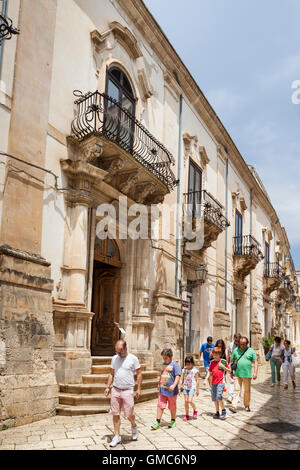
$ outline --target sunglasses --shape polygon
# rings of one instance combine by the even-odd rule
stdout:
[[[119,355],[123,355],[127,353],[125,352],[128,350],[125,349],[119,352],[115,351],[115,354]]]

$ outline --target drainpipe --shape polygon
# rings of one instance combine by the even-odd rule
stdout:
[[[228,252],[228,228],[226,225],[225,234],[225,311],[227,311],[228,304],[227,299],[227,292],[228,272],[228,262],[227,258]],[[229,161],[227,157],[226,162],[226,172],[225,191],[226,191],[225,198],[225,214],[227,221],[228,219],[228,177]]]
[[[178,147],[178,161],[177,178],[179,182],[177,188],[177,196],[176,219],[176,249],[175,272],[175,296],[178,297],[178,288],[179,256],[181,255],[180,251],[181,245],[181,237],[179,240],[180,230],[180,224],[182,223],[182,219],[181,214],[182,214],[181,207],[181,170],[182,148],[182,112],[183,96],[181,93],[179,101],[179,124]],[[182,330],[183,338],[182,357],[182,361],[184,361],[185,349],[185,320],[186,316],[184,311],[182,319]]]
[[[180,232],[181,216],[181,174],[182,140],[182,109],[183,97],[181,93],[179,101],[179,125],[178,148],[178,161],[177,178],[179,182],[177,188],[177,198],[176,221],[176,251],[175,274],[175,295],[178,296],[178,279],[179,263],[179,259],[181,239],[179,239]]]
[[[249,321],[249,334],[250,346],[251,346],[252,326],[252,272],[250,272],[250,302]],[[253,190],[251,187],[250,194],[250,234],[252,237],[252,229],[253,227],[252,222],[252,218],[253,198]]]
[[[0,79],[1,81],[2,64],[3,56],[3,52],[4,42],[3,40],[1,44],[0,42]],[[7,1],[9,0],[3,0],[2,4],[2,8],[1,15],[4,17],[6,17],[7,9]]]

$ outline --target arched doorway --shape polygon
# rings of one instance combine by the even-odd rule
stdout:
[[[121,265],[119,249],[117,245],[114,241],[109,239],[101,240],[97,236],[95,242],[94,259],[93,282],[92,309],[94,315],[92,325],[91,350],[92,356],[110,356],[114,354],[114,346],[119,336],[119,328],[114,324],[119,322],[120,300],[120,277]]]

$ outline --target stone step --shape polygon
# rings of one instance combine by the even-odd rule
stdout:
[[[107,398],[102,394],[89,395],[81,394],[77,394],[59,393],[58,396],[60,405],[66,405],[79,406],[83,405],[83,406],[91,404],[92,405],[105,405],[109,404],[109,399]]]
[[[107,383],[108,373],[96,374],[92,374],[82,375],[82,381],[84,384],[91,383]],[[158,372],[156,371],[148,371],[146,370],[142,372],[143,380],[154,378],[158,380]]]
[[[107,413],[109,411],[109,407],[107,405],[103,406],[91,406],[93,405],[85,406],[76,406],[62,405],[58,405],[56,408],[57,415],[69,416],[88,415],[103,413]]]
[[[109,374],[111,369],[111,367],[107,365],[92,365],[92,374]],[[145,364],[141,364],[141,369],[143,372],[146,368],[146,366]]]
[[[90,406],[88,405],[95,406],[99,406],[102,408],[107,407],[107,410],[109,410],[110,399],[105,397],[103,394],[96,394],[92,395],[86,394],[75,394],[59,393],[59,405],[69,405],[75,407]],[[152,388],[143,392],[138,402],[140,402],[152,399],[157,398],[158,395],[157,388]]]
[[[106,365],[110,366],[112,358],[112,356],[92,356],[92,365]]]
[[[77,384],[60,384],[60,393],[77,394],[103,394],[106,387],[106,382],[98,384],[99,383]],[[142,391],[150,388],[155,388],[157,385],[157,378],[149,379],[143,380],[142,385]],[[135,389],[138,387],[135,385]]]

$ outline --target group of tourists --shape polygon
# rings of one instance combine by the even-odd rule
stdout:
[[[284,346],[282,346],[280,337],[275,337],[274,344],[270,348],[269,353],[267,353],[266,359],[270,360],[271,370],[272,382],[271,386],[274,387],[276,382],[276,375],[277,377],[277,383],[280,384],[280,369],[282,364],[284,374],[284,389],[288,389],[288,376],[290,375],[292,382],[293,388],[297,387],[296,386],[295,377],[295,367],[294,358],[295,348],[291,348],[291,343],[288,339],[284,341]]]
[[[215,408],[214,419],[224,420],[228,415],[224,402],[223,393],[228,391],[227,402],[232,413],[236,413],[242,390],[244,390],[243,397],[244,409],[250,413],[251,380],[256,380],[258,371],[258,363],[256,353],[249,345],[249,341],[247,337],[236,333],[232,342],[227,347],[221,338],[214,345],[212,336],[207,338],[207,342],[202,345],[198,357],[198,365],[199,367],[202,353],[206,376],[203,383],[211,395]],[[177,361],[173,360],[173,353],[170,348],[166,348],[161,352],[162,362],[158,386],[158,398],[156,419],[150,428],[154,430],[159,429],[163,413],[167,406],[170,411],[171,419],[168,428],[176,427],[177,398],[183,392],[185,408],[185,414],[182,420],[197,419],[197,407],[194,401],[194,397],[199,395],[199,373],[193,356],[186,356],[182,371]],[[137,374],[137,383],[136,398],[139,399],[141,395],[142,376],[141,367],[138,359],[135,355],[128,353],[125,340],[119,340],[115,346],[115,355],[112,359],[105,396],[111,396],[110,412],[113,416],[114,436],[110,444],[111,447],[116,447],[121,441],[120,430],[120,415],[122,410],[126,418],[130,421],[132,428],[132,440],[137,440],[138,434],[134,413],[134,374]],[[292,359],[295,349],[291,348],[288,340],[283,341],[285,346],[281,346],[281,339],[277,337],[265,359],[270,359],[272,374],[272,385],[275,385],[275,369],[277,373],[277,379],[280,383],[280,368],[283,363],[284,375],[284,388],[288,388],[288,373],[290,375],[295,389],[295,369]],[[192,416],[190,417],[190,408],[192,408]]]

